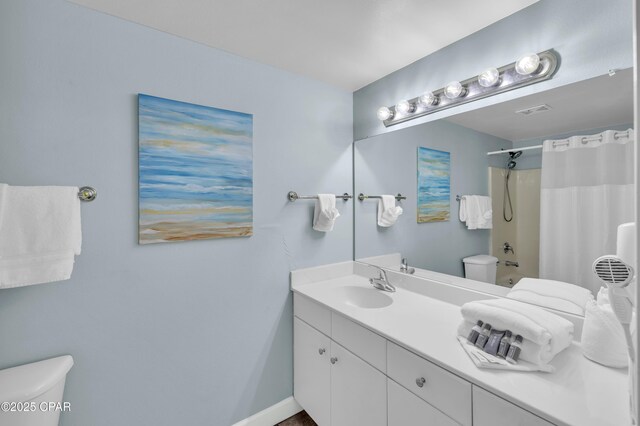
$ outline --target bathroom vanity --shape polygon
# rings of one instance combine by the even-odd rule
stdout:
[[[368,279],[377,275],[377,268],[354,261],[291,272],[291,284],[294,295],[294,397],[320,426],[362,425],[373,426],[398,426],[424,424],[443,426],[509,426],[516,425],[613,426],[630,425],[626,371],[607,368],[584,359],[577,341],[553,359],[552,364],[557,370],[553,373],[528,373],[477,369],[456,340],[456,329],[461,320],[460,305],[468,301],[498,297],[425,278],[389,271],[389,281],[398,288],[394,294],[374,289]]]

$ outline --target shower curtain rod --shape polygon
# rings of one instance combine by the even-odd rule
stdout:
[[[515,148],[507,150],[502,150],[490,152],[487,152],[487,156],[488,155],[507,154],[511,152],[523,151],[536,149],[540,149],[544,146],[542,145],[538,145],[534,146],[531,146],[519,148]]]
[[[537,149],[541,149],[544,145],[534,145],[536,146],[531,146],[519,148],[514,148],[507,150],[505,149],[497,151],[488,152],[487,155],[507,154],[511,152],[523,151]],[[583,137],[581,142],[585,143],[591,141],[602,141],[602,135],[598,135],[600,136]],[[614,133],[614,138],[618,139],[620,137],[629,136],[629,131],[618,131]],[[562,139],[554,142],[554,147],[556,146],[555,143],[561,143],[565,144],[569,143],[569,139]]]

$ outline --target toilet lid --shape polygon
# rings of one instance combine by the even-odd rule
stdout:
[[[475,255],[473,256],[467,257],[463,259],[463,262],[468,264],[472,264],[485,265],[494,264],[498,262],[498,258],[493,256],[487,255]]]
[[[33,363],[5,369],[0,371],[0,401],[17,402],[23,402],[28,401],[37,397],[49,390],[64,378],[73,365],[73,359],[70,355],[66,355]]]

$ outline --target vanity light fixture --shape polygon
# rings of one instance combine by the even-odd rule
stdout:
[[[533,53],[532,54],[528,54],[522,57],[516,62],[515,69],[518,74],[526,76],[531,74],[537,71],[540,65],[540,58],[537,54]]]
[[[494,86],[499,82],[500,78],[500,74],[497,68],[490,68],[482,72],[478,77],[478,83],[483,87],[488,88]]]
[[[428,107],[433,105],[437,105],[439,100],[438,97],[433,94],[433,92],[428,92],[419,97],[418,104],[423,107]]]
[[[557,53],[551,49],[543,52],[524,55],[515,62],[498,68],[490,68],[478,75],[462,81],[454,81],[437,90],[425,93],[415,98],[403,100],[391,107],[382,106],[377,112],[377,117],[387,127],[462,104],[536,83],[552,78],[559,65],[559,59]]]
[[[379,108],[377,112],[377,116],[379,120],[384,121],[391,119],[394,115],[394,112],[389,108],[384,106]]]
[[[466,91],[462,84],[458,81],[452,81],[444,88],[444,93],[447,98],[452,99],[458,98],[464,96]]]
[[[399,113],[400,114],[405,115],[414,111],[415,111],[415,105],[405,100],[398,102],[395,107],[395,111]]]

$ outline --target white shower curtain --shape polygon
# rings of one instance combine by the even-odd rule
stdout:
[[[607,131],[593,136],[576,136],[562,140],[546,140],[543,145],[541,180],[540,249],[540,277],[573,283],[591,290],[596,294],[601,284],[590,269],[596,257],[608,254],[615,254],[617,225],[634,220],[634,204],[635,194],[633,182],[634,133],[631,129],[625,132]]]

